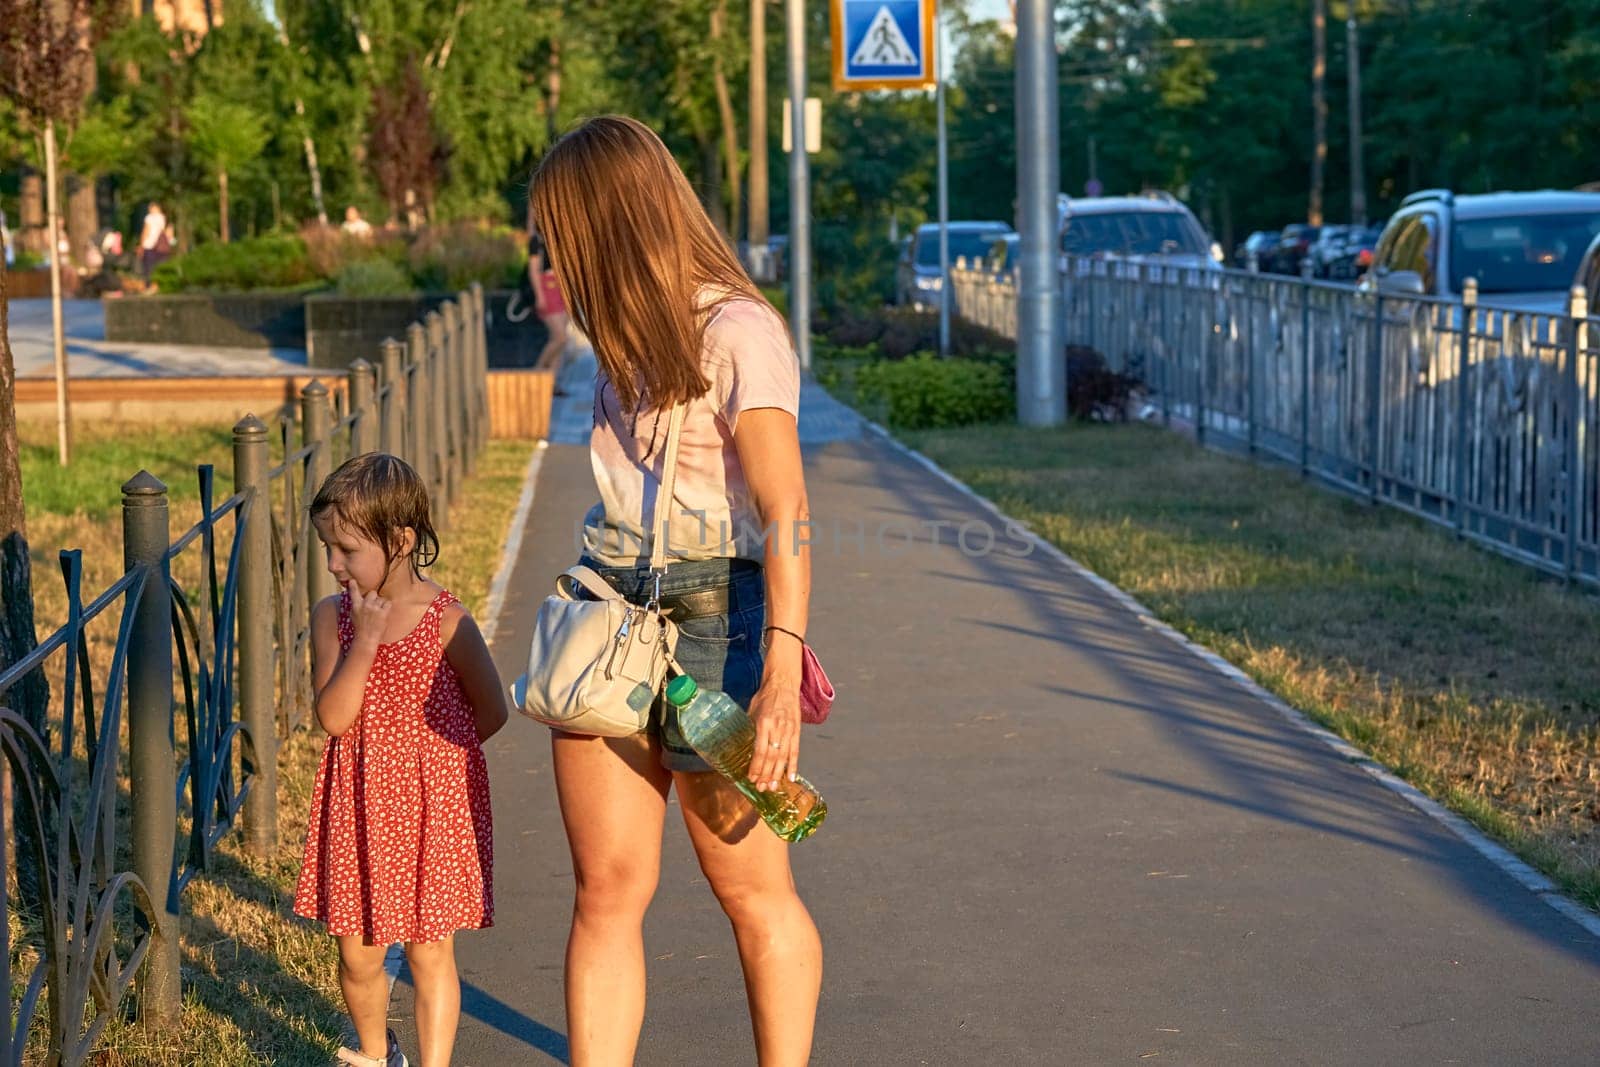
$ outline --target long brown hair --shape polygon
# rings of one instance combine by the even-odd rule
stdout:
[[[547,243],[557,276],[575,322],[592,343],[600,364],[626,409],[636,409],[642,398],[658,408],[700,397],[711,385],[701,370],[701,351],[712,308],[737,297],[766,303],[710,220],[664,143],[647,126],[629,117],[612,115],[589,119],[552,145],[533,175],[530,192],[535,226]],[[697,307],[701,291],[710,289],[711,300]]]

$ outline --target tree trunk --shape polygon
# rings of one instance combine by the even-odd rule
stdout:
[[[320,170],[313,138],[308,127],[303,139],[313,199],[319,225],[327,227],[328,221],[324,198]],[[304,123],[304,105],[302,100],[297,97],[295,103],[297,113]]]
[[[45,228],[45,200],[43,178],[35,171],[29,170],[22,178],[20,192],[20,222],[17,240],[20,248],[41,257],[48,253],[49,243]]]
[[[314,140],[307,120],[303,97],[296,92],[294,102],[295,112],[303,132],[303,143],[314,205],[319,225],[323,227],[328,226],[320,169]],[[283,10],[280,5],[274,5],[280,46],[288,53],[290,47]],[[298,68],[294,77],[298,78]]]
[[[229,193],[228,174],[226,169],[219,169],[218,177],[219,187],[219,232],[221,242],[225,244],[230,242],[229,204]]]
[[[752,251],[752,262],[764,263],[769,236],[767,141],[766,45],[764,0],[751,0],[750,18],[751,28],[749,75],[749,203],[748,241]]]
[[[1313,28],[1313,148],[1307,222],[1314,227],[1323,224],[1324,177],[1327,154],[1326,45],[1326,0],[1313,0],[1312,8]]]
[[[713,225],[726,237],[731,235],[724,194],[717,138],[710,130],[697,138],[700,162],[700,171],[704,185],[701,191],[702,202]]]
[[[725,33],[727,0],[719,0],[711,15],[711,31],[714,59],[713,76],[722,130],[725,176],[725,189],[729,206],[729,237],[736,240],[741,216],[741,187],[738,151],[738,128],[725,69],[721,46]]]
[[[72,259],[79,265],[89,264],[89,251],[95,246],[96,234],[99,228],[99,215],[95,183],[93,179],[69,172],[65,179],[67,194],[67,211],[66,228],[70,243]]]
[[[31,566],[25,526],[25,515],[15,410],[15,370],[8,332],[8,285],[4,262],[0,258],[0,586],[6,593],[0,600],[0,671],[21,660],[37,646],[31,590]],[[23,717],[43,739],[48,737],[46,721],[49,691],[43,671],[33,671],[11,688],[4,698],[7,705]],[[7,869],[16,871],[20,901],[39,900],[39,873],[32,864],[32,852],[21,837],[14,842],[8,833],[3,847],[12,850]],[[5,812],[14,813],[9,762],[0,761],[4,776]],[[22,834],[27,823],[23,819],[13,817],[9,822]]]
[[[562,87],[562,68],[561,43],[559,38],[552,38],[550,45],[549,65],[546,88],[546,110],[547,142],[552,145],[560,136],[559,110]]]

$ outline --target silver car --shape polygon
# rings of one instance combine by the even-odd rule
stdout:
[[[1221,254],[1191,211],[1179,199],[1162,191],[1133,196],[1084,198],[1058,197],[1059,248],[1064,266],[1070,256],[1157,264],[1185,268],[1220,269]]]
[[[1455,196],[1447,190],[1426,190],[1406,197],[1380,237],[1365,284],[1389,295],[1459,298],[1467,278],[1477,279],[1481,305],[1492,308],[1548,314],[1565,313],[1568,293],[1585,252],[1600,233],[1600,193],[1545,191]]]

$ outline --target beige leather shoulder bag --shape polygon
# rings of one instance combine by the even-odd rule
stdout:
[[[627,602],[591,568],[579,564],[557,578],[555,593],[544,600],[537,617],[525,674],[512,689],[514,702],[523,714],[565,732],[608,737],[629,736],[647,727],[651,705],[664,684],[677,642],[677,627],[660,612],[660,578],[666,573],[667,529],[674,491],[679,440],[687,405],[677,404],[670,415],[663,474],[649,533],[655,593],[644,607]]]

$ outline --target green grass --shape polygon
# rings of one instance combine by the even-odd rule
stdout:
[[[59,465],[54,423],[30,421],[19,424],[22,475],[26,507],[31,514],[78,515],[99,519],[116,515],[121,504],[120,486],[140,470],[145,468],[166,484],[173,502],[199,499],[195,464],[210,461],[216,468],[215,499],[218,503],[232,494],[232,436],[230,426],[164,424],[154,431],[149,424],[81,423],[74,427],[72,463],[64,469]]]
[[[1297,475],[1204,450],[1176,434],[1142,426],[1083,425],[1045,432],[1010,426],[903,434],[905,440],[1094,571],[1126,589],[1172,626],[1224,655],[1269,688],[1498,837],[1592,908],[1600,904],[1600,600],[1455,540],[1448,531],[1302,483]]]

